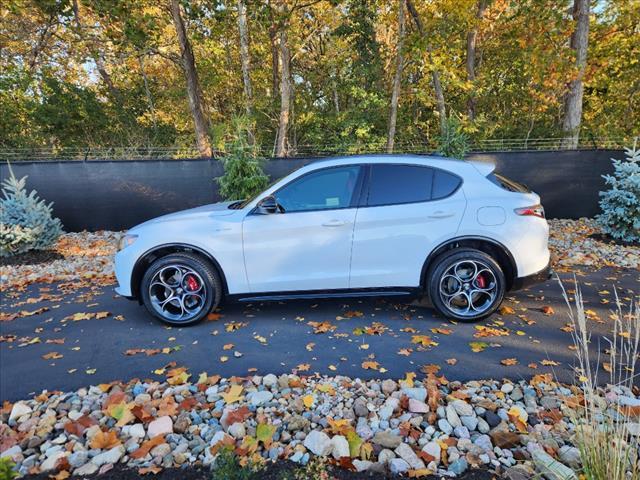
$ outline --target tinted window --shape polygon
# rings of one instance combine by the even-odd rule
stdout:
[[[431,197],[431,189],[433,174],[433,169],[426,167],[402,165],[386,164],[382,165],[372,165],[368,201],[368,206],[386,205],[428,201]]]
[[[449,196],[455,192],[459,186],[461,182],[460,178],[447,172],[440,170],[436,170],[434,175],[432,199],[435,200],[441,199]]]
[[[282,188],[275,195],[279,204],[283,207],[285,212],[291,212],[315,210],[344,208],[350,206],[357,182],[360,166],[347,166],[345,167],[328,168],[311,173],[293,181]]]

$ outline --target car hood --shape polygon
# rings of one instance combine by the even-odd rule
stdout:
[[[199,218],[204,218],[228,216],[238,212],[237,210],[227,208],[234,202],[232,200],[227,202],[223,202],[205,205],[198,207],[168,214],[155,218],[134,227],[130,231],[149,225],[159,223],[178,221],[193,220]]]

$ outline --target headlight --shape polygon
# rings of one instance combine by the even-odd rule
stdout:
[[[133,244],[138,237],[138,235],[130,234],[124,234],[120,239],[118,245],[118,251],[119,251]]]

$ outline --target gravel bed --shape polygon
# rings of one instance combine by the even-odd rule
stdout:
[[[555,383],[550,374],[536,375],[529,382],[489,381],[451,382],[431,371],[421,382],[409,374],[404,380],[363,381],[346,377],[302,377],[291,374],[224,378],[201,373],[192,384],[185,368],[168,368],[166,382],[138,381],[104,384],[66,393],[44,392],[33,399],[3,405],[0,425],[1,455],[13,458],[21,475],[64,469],[77,475],[90,475],[113,468],[114,463],[148,471],[185,465],[211,465],[220,449],[226,447],[255,462],[287,460],[304,465],[314,457],[333,459],[342,466],[359,471],[413,475],[433,473],[446,477],[455,477],[472,468],[489,468],[497,474],[509,473],[526,478],[549,469],[569,480],[580,465],[579,450],[570,442],[576,428],[569,409],[580,403],[580,389]],[[639,392],[616,387],[608,388],[603,398],[611,412],[640,409]],[[639,419],[616,412],[619,422],[627,422],[632,435],[640,435]]]
[[[0,278],[3,288],[23,288],[30,283],[41,282],[46,283],[75,281],[108,284],[115,283],[112,260],[117,248],[117,243],[122,232],[100,231],[62,234],[53,252],[63,255],[65,259],[55,260],[45,264],[29,265],[0,265]],[[592,238],[589,236],[602,233],[594,220],[585,218],[578,220],[549,220],[550,228],[550,246],[552,253],[552,263],[555,269],[564,269],[579,265],[585,265],[597,268],[607,266],[640,269],[640,245],[621,245]]]
[[[554,219],[549,220],[550,230],[549,246],[552,252],[552,263],[556,269],[580,265],[585,265],[599,268],[604,266],[640,269],[640,245],[623,245],[617,244],[612,241],[607,242],[590,237],[594,235],[602,235],[602,230],[594,219],[582,218],[578,220]]]
[[[115,282],[113,267],[113,257],[116,253],[118,240],[122,232],[103,231],[93,232],[65,233],[59,239],[53,252],[62,255],[64,258],[45,263],[16,265],[0,265],[0,281],[2,289],[22,289],[32,283],[74,282],[95,284],[111,284]]]

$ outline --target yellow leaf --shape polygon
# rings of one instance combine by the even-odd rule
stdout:
[[[499,309],[499,314],[502,315],[513,315],[515,314],[515,310],[512,307],[508,306],[501,306]]]
[[[510,366],[517,365],[518,363],[517,359],[515,358],[508,358],[501,360],[501,364],[506,366]]]
[[[243,388],[241,385],[231,385],[229,391],[221,395],[225,401],[225,403],[229,404],[237,402],[243,398],[243,395],[241,395]]]
[[[413,388],[414,384],[414,379],[416,376],[415,372],[407,372],[404,380],[403,381],[406,385],[409,388]]]
[[[229,350],[233,349],[234,345],[233,343],[228,343],[230,344],[226,344],[223,346],[223,350]]]
[[[413,335],[411,341],[412,343],[421,345],[425,347],[436,346],[439,344],[435,342],[428,336],[424,335]]]
[[[303,404],[304,404],[306,408],[311,408],[314,402],[314,396],[310,394],[303,397],[302,398]]]
[[[229,357],[227,356],[221,356],[220,359],[221,363],[222,361],[223,363],[228,361]]]

